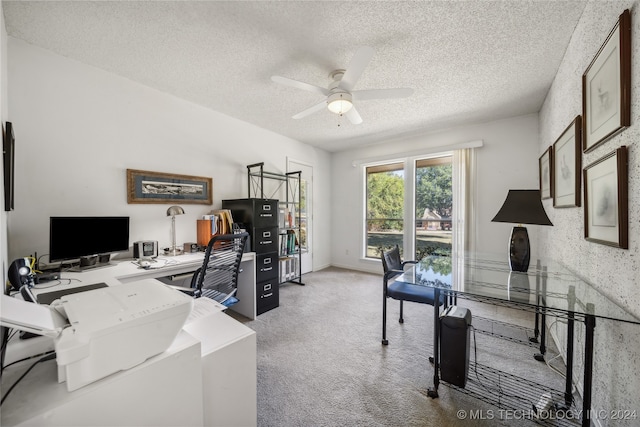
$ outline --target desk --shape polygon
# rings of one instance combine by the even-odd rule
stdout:
[[[204,412],[202,395],[203,373],[200,358],[201,349],[199,340],[182,331],[168,350],[130,369],[109,376],[69,393],[65,384],[57,382],[57,365],[53,359],[37,365],[12,392],[2,406],[1,421],[2,426],[113,426],[117,425],[128,426],[152,425],[157,426],[202,426]],[[4,393],[7,385],[14,383],[34,361],[28,361],[6,368],[2,380]],[[27,340],[47,340],[52,342],[51,338],[40,337]],[[165,412],[160,408],[168,408]]]
[[[598,318],[640,325],[639,320],[602,294],[590,284],[581,279],[557,262],[541,260],[533,262],[527,273],[513,273],[502,256],[486,254],[467,253],[454,258],[433,256],[426,257],[396,280],[418,285],[433,287],[435,301],[445,296],[445,305],[460,298],[532,312],[536,314],[536,329],[539,315],[541,318],[541,353],[544,353],[545,316],[549,315],[567,320],[567,371],[564,395],[565,407],[570,408],[573,403],[572,389],[574,325],[577,320],[585,324],[582,426],[590,426],[593,366],[594,329]],[[434,386],[428,394],[436,398],[439,382],[440,308],[437,303],[434,307]]]
[[[103,282],[110,286],[122,284],[147,278],[153,278],[160,279],[192,273],[203,264],[204,252],[198,252],[169,257],[158,256],[157,262],[152,264],[152,268],[146,269],[141,268],[130,260],[114,261],[108,266],[85,270],[81,272],[62,272],[61,277],[61,285],[49,287],[47,283],[36,287],[33,293],[36,295],[43,292]],[[240,266],[241,271],[238,277],[237,292],[238,303],[233,305],[230,309],[250,319],[255,319],[256,315],[255,253],[249,252],[243,254]]]
[[[167,351],[151,358],[134,368],[116,373],[72,392],[67,392],[66,385],[57,383],[57,366],[53,360],[38,365],[14,390],[2,407],[1,425],[86,425],[231,426],[251,426],[257,424],[257,387],[256,336],[254,331],[220,311],[186,323],[178,337]],[[123,286],[127,283],[143,279],[160,278],[192,272],[202,265],[203,253],[196,253],[170,257],[161,257],[157,264],[161,268],[141,269],[129,260],[77,273],[62,272],[60,284],[49,286],[43,284],[34,289],[35,294],[103,282],[110,286]],[[250,319],[256,317],[255,257],[253,253],[245,253],[242,258],[237,295],[240,302],[232,308]],[[46,337],[37,337],[26,340],[12,339],[7,347],[5,364],[54,349],[53,339]],[[2,380],[3,391],[19,377],[33,361],[14,365],[4,372]]]

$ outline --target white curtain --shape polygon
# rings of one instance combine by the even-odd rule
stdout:
[[[476,160],[475,148],[458,149],[453,152],[452,179],[453,194],[452,231],[452,271],[454,283],[459,284],[461,290],[464,283],[464,264],[465,254],[469,256],[475,252],[476,237],[476,226],[475,222],[476,200],[475,176]]]

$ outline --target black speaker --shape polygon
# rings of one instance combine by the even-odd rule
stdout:
[[[466,308],[455,306],[450,306],[440,315],[440,371],[441,379],[446,382],[459,387],[464,388],[467,380],[469,364],[470,338],[471,312]]]
[[[24,285],[33,286],[34,284],[34,274],[31,268],[31,264],[28,258],[18,258],[12,262],[9,268],[8,273],[8,279],[11,284],[13,289],[17,291]]]
[[[10,266],[8,272],[9,281],[13,289],[19,291],[25,301],[36,303],[35,297],[29,289],[35,285],[34,277],[34,273],[31,267],[31,263],[29,258],[24,258],[19,258],[13,261]],[[20,339],[25,339],[39,336],[32,333],[21,331],[20,334]]]

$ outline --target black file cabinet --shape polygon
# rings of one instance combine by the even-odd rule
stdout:
[[[222,200],[222,208],[231,210],[234,223],[239,223],[246,229],[250,236],[250,249],[256,253],[256,303],[257,316],[279,306],[278,221],[278,200],[266,199],[249,198],[249,199]]]

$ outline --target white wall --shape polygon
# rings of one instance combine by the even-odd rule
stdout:
[[[6,121],[8,121],[7,85],[7,37],[2,3],[0,1],[0,121],[4,130]],[[0,259],[1,267],[0,272],[3,278],[7,277],[6,273],[9,265],[8,261],[7,234],[7,215],[4,209],[4,185],[0,185],[0,203],[3,207],[0,207]],[[4,177],[4,172],[3,162],[0,162],[0,170],[3,171],[0,177]]]
[[[463,126],[445,131],[379,145],[332,154],[332,190],[331,194],[333,223],[331,235],[331,263],[336,266],[374,272],[381,272],[380,262],[362,259],[364,203],[364,190],[362,166],[353,166],[354,162],[360,163],[368,160],[397,159],[408,153],[415,155],[422,150],[426,153],[453,145],[482,139],[484,147],[477,149],[477,194],[478,204],[476,217],[478,250],[500,253],[504,251],[506,260],[509,237],[513,224],[491,223],[492,219],[502,205],[509,189],[538,189],[538,165],[537,161],[538,133],[538,116],[534,114],[469,126]],[[527,227],[534,242],[538,225]],[[535,246],[531,250],[537,252]]]
[[[170,219],[164,215],[169,205],[147,204],[126,204],[126,168],[213,177],[213,206],[182,204],[187,214],[176,218],[177,242],[196,241],[196,219],[214,208],[220,208],[222,199],[247,197],[246,165],[265,161],[265,170],[285,172],[287,156],[314,165],[315,218],[329,218],[329,153],[155,90],[102,70],[80,63],[9,37],[8,71],[11,82],[8,94],[16,136],[16,208],[8,216],[9,259],[37,252],[39,256],[48,252],[49,215],[126,215],[131,217],[130,241],[154,238],[163,247],[170,245]],[[313,247],[316,266],[326,266],[329,262],[329,236],[316,231]]]
[[[631,127],[582,157],[583,168],[622,145],[628,146],[629,249],[625,250],[589,242],[584,239],[584,202],[582,207],[554,209],[550,200],[545,202],[546,210],[555,226],[541,233],[539,244],[550,258],[561,260],[570,269],[590,282],[606,296],[640,318],[640,298],[638,273],[640,269],[640,152],[637,141],[640,137],[640,112],[638,108],[640,97],[640,16],[637,12],[638,1],[620,1],[616,2],[589,2],[576,28],[550,91],[540,112],[540,134],[539,155],[557,139],[575,116],[582,113],[582,76],[624,9],[630,8],[632,18],[632,106]],[[608,411],[618,409],[640,410],[640,381],[637,374],[640,370],[640,327],[599,320],[595,329],[594,400],[593,409]],[[551,331],[562,344],[566,335],[564,326],[557,323]],[[602,425],[637,425],[637,420],[626,423],[602,419]],[[581,348],[583,332],[579,328],[577,346]],[[578,363],[583,355],[579,352]]]

